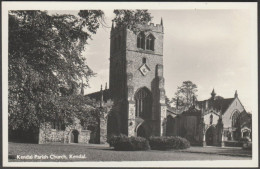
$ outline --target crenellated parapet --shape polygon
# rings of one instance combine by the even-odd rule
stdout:
[[[146,24],[137,24],[135,25],[121,26],[120,27],[118,26],[113,27],[113,25],[111,31],[111,36],[115,36],[113,35],[117,34],[122,31],[125,31],[126,29],[131,30],[136,30],[134,29],[145,31],[151,31],[163,33],[164,31],[163,25],[161,24],[148,23]]]

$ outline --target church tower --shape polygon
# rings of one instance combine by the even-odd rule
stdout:
[[[161,24],[156,24],[136,25],[135,28],[129,27],[119,27],[112,25],[110,39],[110,67],[109,86],[114,104],[113,110],[114,120],[110,120],[113,126],[109,133],[116,134],[122,133],[131,136],[140,136],[144,137],[165,135],[166,115],[165,95],[163,71],[163,38],[164,34],[163,27],[163,23],[161,20]]]

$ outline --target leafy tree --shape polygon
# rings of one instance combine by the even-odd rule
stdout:
[[[79,11],[78,16],[67,14],[60,15],[58,14],[51,15],[46,11],[35,11],[9,11],[9,46],[8,55],[9,59],[8,80],[9,85],[8,92],[8,113],[9,117],[8,122],[10,129],[28,129],[39,126],[41,122],[61,119],[64,123],[68,124],[72,123],[74,117],[77,117],[89,125],[97,125],[95,119],[99,118],[103,109],[108,109],[112,106],[106,105],[102,109],[93,101],[77,93],[80,86],[87,87],[89,78],[95,74],[93,72],[86,63],[86,58],[80,54],[85,48],[88,39],[91,39],[91,35],[95,33],[102,23],[104,14],[99,10],[85,10]],[[149,22],[152,18],[146,10],[114,10],[116,16],[114,20],[118,26],[132,24]]]
[[[197,97],[196,93],[197,91],[197,85],[190,81],[184,81],[181,86],[178,86],[177,89],[177,93],[176,91],[175,96],[172,101],[174,102],[177,107],[177,102],[178,104],[178,109],[183,111],[188,109],[193,103],[193,101],[195,101]]]
[[[131,29],[135,30],[139,28],[136,27],[137,24],[146,24],[152,20],[152,16],[151,15],[148,11],[149,10],[114,10],[114,12],[116,15],[114,19],[113,18],[113,22],[115,22],[117,27],[131,26]]]
[[[81,79],[85,80],[83,84],[84,87],[88,86],[88,79],[95,73],[87,66],[85,57],[80,54],[85,48],[88,39],[96,32],[99,27],[103,17],[103,12],[99,10],[89,10],[79,11],[78,16],[66,14],[67,15],[49,15],[47,11],[9,11],[9,61],[8,78],[9,88],[8,103],[9,127],[13,129],[22,128],[27,129],[33,126],[38,126],[41,122],[55,119],[59,117],[70,120],[76,108],[79,112],[81,109],[88,110],[87,107],[81,107],[85,104],[91,102],[88,100],[83,100],[82,96],[75,96],[81,84]]]
[[[170,99],[166,96],[165,100],[167,107],[171,107],[171,103],[172,103]]]

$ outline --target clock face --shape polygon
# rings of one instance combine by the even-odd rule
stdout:
[[[143,64],[139,69],[143,76],[144,76],[150,71],[149,67],[145,64]]]

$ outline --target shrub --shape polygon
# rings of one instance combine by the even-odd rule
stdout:
[[[240,137],[239,142],[244,142],[242,143],[246,142],[249,142],[249,138],[245,137],[242,138],[241,139]]]
[[[123,137],[126,135],[121,134],[119,135],[112,135],[112,136],[108,138],[107,142],[109,143],[110,147],[114,147],[115,142],[116,142],[121,138],[119,137]]]
[[[128,137],[124,135],[119,135],[121,136],[112,136],[109,140],[109,142],[110,146],[114,147],[115,150],[131,151],[142,150],[146,150],[150,149],[149,143],[145,138],[139,137]]]
[[[150,137],[149,139],[149,143],[151,147],[151,149],[159,150],[174,149],[185,149],[190,147],[190,143],[187,139],[180,137],[176,136],[173,136],[169,137]]]

